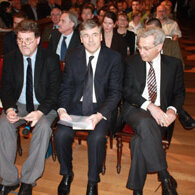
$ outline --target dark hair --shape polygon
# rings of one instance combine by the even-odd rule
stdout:
[[[109,18],[113,20],[113,23],[116,23],[117,19],[117,17],[115,13],[113,12],[108,11],[108,12],[105,13],[103,20],[104,22],[105,17]]]
[[[154,25],[156,27],[162,28],[162,25],[159,19],[155,18],[152,18],[148,19],[145,23],[145,25]]]
[[[85,22],[83,22],[79,25],[79,29],[80,33],[81,34],[83,30],[92,29],[96,27],[98,27],[101,33],[102,26],[101,28],[101,26],[96,20],[92,19],[90,19],[86,20]]]
[[[22,18],[27,19],[27,17],[26,13],[25,13],[21,11],[17,12],[12,16],[15,18]]]
[[[85,4],[82,9],[81,14],[83,10],[86,9],[90,9],[92,14],[94,13],[94,11],[93,7],[88,4]]]
[[[32,20],[23,20],[23,21],[19,23],[15,30],[17,32],[15,33],[22,32],[33,32],[35,36],[35,37],[39,37],[40,36],[40,32],[38,26],[36,22]]]
[[[6,12],[6,9],[11,6],[10,2],[4,1],[3,0],[0,4],[0,13],[2,13]]]

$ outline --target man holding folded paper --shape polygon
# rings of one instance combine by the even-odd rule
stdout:
[[[102,37],[101,28],[94,20],[88,20],[80,25],[80,37],[83,44],[81,47],[68,54],[66,60],[66,64],[63,81],[61,85],[58,114],[61,121],[73,121],[70,115],[87,116],[86,120],[92,123],[92,131],[89,131],[89,135],[87,140],[88,146],[88,179],[87,194],[93,195],[98,194],[97,184],[100,180],[99,173],[101,172],[103,163],[105,157],[106,143],[106,134],[110,125],[111,113],[117,106],[121,98],[122,82],[122,67],[120,54],[104,46],[101,46]],[[60,163],[60,173],[63,177],[58,189],[58,194],[70,194],[70,186],[73,179],[72,160],[72,145],[74,138],[74,132],[73,128],[65,125],[58,125],[55,135],[55,139],[57,155]]]

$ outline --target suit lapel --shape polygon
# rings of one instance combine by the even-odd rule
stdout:
[[[137,69],[136,73],[137,71],[139,73],[138,76],[139,77],[138,80],[140,81],[141,85],[141,89],[142,93],[146,84],[146,62],[142,61],[140,56],[139,60],[141,61],[136,64],[135,65]]]
[[[44,56],[43,56],[40,48],[39,47],[37,53],[36,57],[34,75],[34,83],[35,89],[38,87],[39,79],[41,75],[41,68],[42,70]]]
[[[15,64],[19,65],[15,67],[16,69],[16,75],[17,79],[16,79],[18,82],[18,89],[21,89],[22,90],[23,83],[24,77],[24,68],[23,57],[21,53],[20,54],[19,49],[16,54],[16,62]]]

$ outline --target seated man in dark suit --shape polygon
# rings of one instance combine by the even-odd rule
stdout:
[[[98,195],[97,184],[100,180],[99,174],[101,173],[106,151],[106,134],[110,125],[111,113],[117,106],[121,98],[122,82],[122,65],[120,54],[106,47],[101,45],[102,36],[101,32],[101,28],[94,20],[88,20],[80,25],[80,35],[82,44],[84,45],[67,54],[64,76],[64,79],[61,85],[59,107],[58,112],[60,120],[65,120],[70,119],[70,114],[73,115],[89,116],[88,118],[92,123],[94,130],[90,131],[87,139],[88,147],[88,178],[87,195]],[[55,139],[57,155],[60,163],[60,173],[63,177],[58,189],[58,194],[61,195],[69,194],[70,190],[70,186],[73,179],[72,160],[72,145],[74,138],[74,133],[75,133],[71,127],[59,125],[55,134]]]
[[[175,195],[177,194],[176,190],[177,184],[174,178],[168,173],[165,153],[162,146],[162,136],[170,125],[176,120],[177,110],[180,110],[184,102],[185,93],[183,75],[183,69],[181,60],[173,57],[162,55],[160,53],[162,49],[165,35],[162,29],[153,27],[144,29],[138,36],[138,46],[140,54],[127,58],[126,63],[126,68],[124,82],[124,104],[122,110],[122,114],[124,121],[130,125],[135,132],[135,135],[131,142],[131,166],[127,184],[127,188],[134,190],[134,195],[139,195],[143,194],[143,189],[147,174],[150,172],[158,172],[159,179],[162,183],[162,195]]]
[[[170,56],[175,57],[181,60],[182,60],[183,65],[184,69],[185,67],[183,59],[180,48],[178,40],[173,40],[169,38],[165,38],[165,41],[163,45],[162,52],[164,54]],[[184,129],[189,130],[193,130],[191,129],[195,128],[195,121],[182,107],[178,112],[179,119],[181,123],[184,128]],[[147,26],[145,27],[157,27],[162,28],[161,21],[156,18],[152,18],[148,20],[145,25]]]
[[[51,18],[51,23],[48,24],[44,29],[43,33],[41,37],[41,41],[46,42],[44,41],[49,42],[50,38],[51,38],[51,34],[54,29],[58,29],[58,26],[62,12],[59,8],[56,7],[52,9],[50,14]]]
[[[13,30],[9,32],[4,36],[3,41],[3,53],[4,55],[12,51],[13,51],[18,48],[16,39],[17,37],[16,32],[15,34],[14,30],[20,22],[26,18],[26,15],[22,12],[18,12],[13,15]]]
[[[41,15],[41,9],[39,9],[39,5],[38,0],[28,0],[28,4],[23,5],[22,7],[22,11],[25,12],[29,20],[30,19],[34,20],[36,21],[42,18]]]
[[[65,60],[65,56],[68,50],[71,50],[81,45],[79,34],[80,33],[76,30],[74,30],[76,27],[78,23],[77,16],[76,14],[70,11],[64,11],[61,16],[60,19],[58,26],[58,29],[53,30],[52,34],[51,32],[51,37],[48,48],[60,56],[60,60],[64,62]]]
[[[16,49],[15,51],[5,55],[4,60],[2,78],[1,99],[4,111],[0,117],[0,178],[2,178],[0,186],[0,195],[7,195],[12,190],[14,190],[19,187],[19,183],[21,182],[21,186],[19,191],[19,195],[32,195],[32,186],[42,174],[44,169],[45,157],[52,130],[50,126],[57,115],[56,109],[57,103],[58,93],[61,75],[59,60],[57,55],[46,50],[38,47],[40,40],[40,35],[36,22],[29,20],[23,20],[18,26],[16,30],[17,34],[17,41],[19,49]],[[33,128],[31,141],[28,158],[27,158],[22,167],[20,180],[19,177],[18,170],[14,164],[16,156],[17,144],[17,140],[16,127],[25,122],[25,121],[29,122]]]

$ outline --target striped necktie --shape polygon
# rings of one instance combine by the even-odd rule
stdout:
[[[156,99],[157,95],[157,86],[155,73],[152,62],[148,62],[150,66],[150,68],[148,74],[147,81],[148,91],[149,97],[151,102],[154,103]]]

